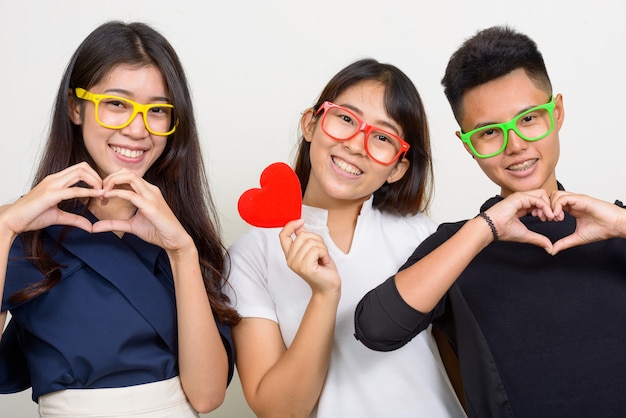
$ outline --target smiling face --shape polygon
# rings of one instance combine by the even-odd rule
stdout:
[[[561,94],[555,97],[554,122],[554,130],[546,137],[537,141],[529,142],[522,139],[513,131],[508,131],[508,142],[503,152],[490,158],[476,158],[476,162],[487,176],[501,188],[501,195],[505,197],[516,192],[542,188],[549,193],[557,189],[555,170],[560,151],[558,134],[564,119],[564,112]],[[528,77],[523,69],[517,69],[508,74],[467,91],[463,98],[463,113],[461,119],[461,127],[464,133],[489,124],[506,122],[528,109],[549,102],[549,93],[541,89]],[[466,149],[471,152],[466,144]]]
[[[311,171],[303,200],[304,204],[325,208],[354,203],[360,204],[386,182],[394,182],[403,177],[410,163],[405,159],[390,165],[382,165],[367,155],[364,142],[365,134],[360,132],[350,139],[342,142],[336,141],[324,133],[320,125],[320,118],[313,115],[312,111],[307,111],[302,118],[302,130],[305,140],[311,143],[310,153]],[[402,138],[403,133],[396,122],[385,112],[384,99],[385,87],[381,83],[373,81],[363,81],[347,89],[334,100],[335,104],[349,108],[360,118],[369,124],[380,127]]]
[[[142,113],[138,114],[128,126],[120,129],[112,129],[106,128],[97,123],[95,116],[95,106],[93,102],[73,99],[70,94],[70,116],[73,123],[82,126],[83,139],[87,150],[96,165],[95,169],[103,178],[124,168],[134,172],[142,177],[163,152],[167,142],[167,136],[153,135],[146,129]],[[168,93],[162,73],[155,66],[141,67],[133,67],[125,65],[116,66],[99,82],[88,89],[91,93],[112,95],[128,99],[143,104],[168,103]]]

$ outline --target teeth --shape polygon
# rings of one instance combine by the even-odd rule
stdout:
[[[113,151],[125,157],[130,158],[137,158],[141,156],[146,151],[140,150],[132,150],[124,148],[118,147],[110,147],[114,150]]]
[[[335,165],[343,171],[349,174],[354,175],[361,175],[362,171],[355,167],[355,166],[348,164],[342,160],[333,157],[332,160]]]
[[[534,165],[537,160],[538,159],[534,159],[526,161],[524,163],[516,165],[512,165],[508,167],[509,170],[514,171],[523,171],[529,168],[533,165]]]

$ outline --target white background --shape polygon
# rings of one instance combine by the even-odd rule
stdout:
[[[430,214],[438,223],[474,216],[485,199],[499,192],[485,177],[454,135],[457,128],[439,83],[450,55],[468,37],[484,27],[506,23],[534,38],[542,52],[556,93],[563,93],[567,119],[561,133],[561,160],[556,175],[568,190],[592,195],[607,200],[626,199],[623,161],[625,150],[623,99],[626,95],[624,64],[626,33],[624,5],[619,0],[525,1],[495,0],[422,1],[418,0],[323,0],[300,2],[291,0],[131,1],[0,1],[0,122],[1,130],[0,177],[0,203],[9,203],[28,190],[47,128],[56,91],[68,59],[86,35],[106,20],[146,21],[166,36],[177,50],[189,78],[209,176],[227,244],[231,243],[248,228],[236,213],[237,198],[248,188],[257,187],[259,175],[268,164],[278,161],[292,162],[300,112],[313,104],[324,85],[340,68],[361,57],[372,57],[398,66],[413,80],[421,94],[429,116],[435,165],[435,197]],[[36,408],[28,390],[17,395],[0,395],[0,417],[36,417]],[[229,387],[226,403],[210,416],[221,417],[252,417],[244,402],[237,379]]]

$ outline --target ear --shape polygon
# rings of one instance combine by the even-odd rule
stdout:
[[[69,88],[68,93],[68,111],[70,119],[75,125],[82,125],[81,110],[81,103],[74,97],[73,90]]]
[[[554,110],[555,126],[556,130],[559,131],[564,121],[564,110],[563,99],[561,94],[557,94],[555,98],[555,106]]]
[[[306,110],[303,114],[300,121],[301,127],[301,131],[306,142],[311,142],[315,126],[316,118],[313,112],[313,108]]]
[[[401,179],[405,174],[408,170],[410,166],[410,162],[407,158],[403,158],[398,162],[397,162],[387,179],[387,183],[393,183]]]
[[[475,157],[469,146],[464,142],[462,140],[462,143],[465,149],[472,157],[472,158],[476,158]],[[461,135],[460,131],[456,131],[455,134],[459,139],[460,141],[461,139]]]

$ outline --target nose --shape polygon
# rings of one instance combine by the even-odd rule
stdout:
[[[138,112],[127,127],[122,128],[122,133],[132,138],[141,139],[146,137],[149,133],[145,124],[142,112]]]
[[[504,151],[508,154],[512,154],[520,152],[526,149],[529,143],[523,139],[511,128],[507,133],[508,135],[507,144]]]
[[[366,146],[365,142],[368,134],[369,134],[369,130],[367,126],[363,126],[353,137],[345,141],[344,142],[344,147],[353,153],[361,155],[366,155]]]

